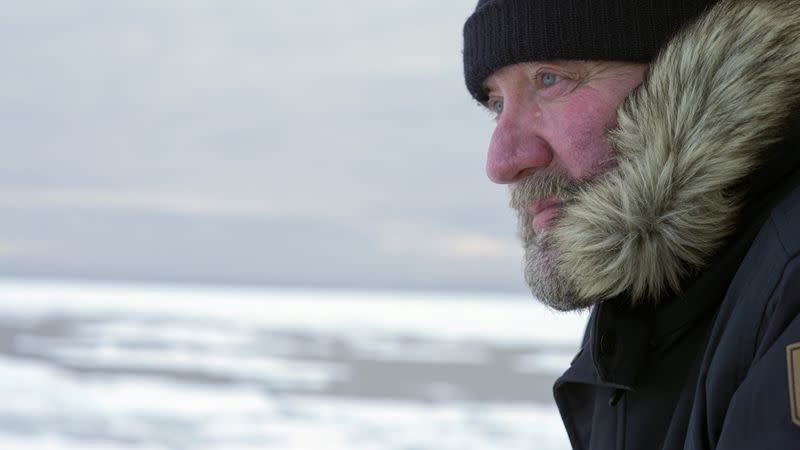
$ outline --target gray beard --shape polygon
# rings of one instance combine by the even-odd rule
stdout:
[[[559,253],[553,249],[552,241],[547,231],[537,236],[532,227],[532,217],[526,208],[535,201],[557,196],[562,202],[562,206],[568,204],[578,190],[586,181],[573,179],[561,172],[542,170],[528,177],[515,186],[511,194],[511,207],[516,210],[518,217],[518,234],[525,250],[523,264],[525,280],[535,298],[547,306],[560,311],[580,310],[591,306],[593,302],[579,297],[576,291],[559,269]],[[550,226],[560,219],[556,216]]]
[[[560,311],[569,311],[585,309],[594,303],[580,298],[569,280],[564,277],[558,266],[559,253],[552,249],[545,235],[531,242],[523,242],[525,251],[523,265],[525,280],[534,297],[547,306]],[[530,229],[530,221],[527,225]]]

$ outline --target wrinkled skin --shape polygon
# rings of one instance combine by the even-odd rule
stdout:
[[[525,249],[525,278],[535,297],[549,306],[561,310],[578,309],[586,304],[578,300],[566,281],[557,278],[553,269],[558,263],[558,255],[548,244],[548,230],[557,223],[560,209],[581,185],[613,164],[613,152],[606,138],[607,131],[616,125],[617,107],[642,81],[647,66],[640,64],[576,61],[515,64],[502,68],[487,78],[484,88],[488,98],[485,106],[496,115],[496,125],[489,147],[486,167],[489,178],[497,183],[510,185],[511,205],[519,216],[519,235]]]

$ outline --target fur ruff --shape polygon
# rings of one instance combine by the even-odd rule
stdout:
[[[587,304],[628,293],[634,304],[655,303],[667,292],[678,292],[682,278],[707,266],[709,259],[733,232],[743,193],[731,190],[763,160],[770,145],[780,139],[787,117],[800,100],[800,1],[722,1],[672,39],[652,65],[646,81],[619,107],[618,126],[609,136],[618,165],[589,183],[567,204],[549,240],[560,256],[555,270]]]

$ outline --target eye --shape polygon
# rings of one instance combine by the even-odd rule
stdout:
[[[492,116],[494,120],[497,120],[503,111],[504,109],[504,101],[500,98],[491,98],[485,103],[485,107]]]
[[[499,116],[502,112],[504,107],[504,103],[503,100],[495,100],[491,105],[491,109],[493,113],[497,116]]]
[[[551,87],[560,81],[561,77],[555,74],[549,73],[541,73],[540,76],[540,80],[542,87],[547,88]]]

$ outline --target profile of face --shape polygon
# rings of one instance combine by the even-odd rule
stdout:
[[[508,185],[511,192],[511,205],[519,216],[519,234],[525,249],[524,264],[526,280],[534,295],[545,304],[560,310],[570,310],[585,307],[587,302],[576,297],[565,280],[560,280],[554,270],[559,256],[549,243],[548,232],[558,220],[561,209],[581,186],[613,165],[613,155],[606,136],[608,130],[616,127],[617,107],[642,82],[647,66],[642,64],[580,61],[557,61],[536,63],[524,63],[504,67],[488,77],[484,84],[484,90],[488,98],[484,105],[495,115],[496,126],[489,147],[486,167],[489,178],[494,182]]]

